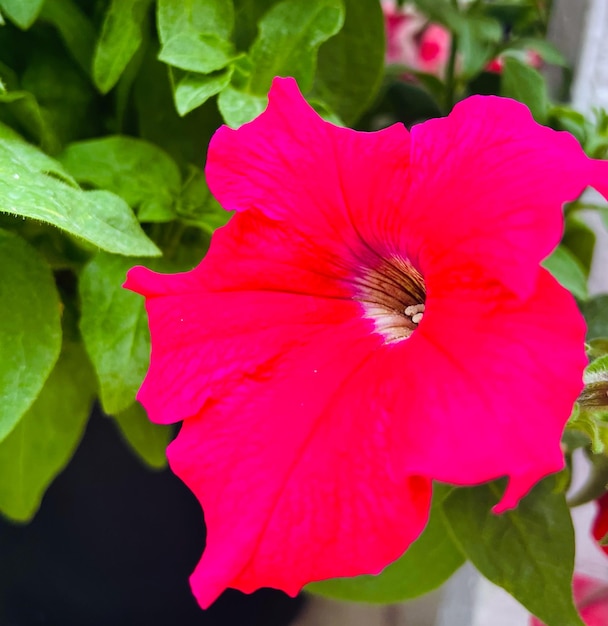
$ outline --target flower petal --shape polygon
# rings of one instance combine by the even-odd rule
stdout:
[[[387,388],[379,401],[390,407],[391,414],[403,416],[395,422],[394,441],[407,450],[402,471],[460,485],[470,485],[508,475],[511,481],[496,512],[513,507],[539,479],[562,468],[564,463],[560,443],[563,429],[582,386],[582,373],[586,363],[584,348],[585,325],[573,299],[545,270],[540,270],[535,293],[524,302],[497,284],[492,292],[473,288],[448,290],[429,297],[424,318],[414,335],[405,343],[396,345],[393,354],[383,357],[385,369],[401,368],[403,392],[398,398]]]
[[[362,337],[370,334],[368,321],[358,319],[358,305],[352,301],[292,294],[279,291],[256,292],[252,291],[210,292],[202,289],[199,270],[168,276],[159,275],[139,266],[128,273],[127,287],[148,297],[146,303],[153,342],[150,368],[137,397],[146,408],[150,419],[158,423],[169,423],[195,416],[209,400],[221,398],[247,379],[268,377],[283,354],[297,353],[315,333],[335,328],[337,333],[342,332],[341,323],[354,319]]]
[[[344,245],[370,231],[384,235],[385,221],[394,208],[407,173],[409,158],[409,134],[403,125],[396,125],[378,132],[365,133],[335,126],[322,120],[304,100],[293,79],[275,78],[270,92],[268,107],[258,118],[236,130],[224,126],[217,131],[210,143],[206,172],[209,187],[222,206],[227,210],[242,211],[256,210],[273,219],[287,221],[297,230],[316,240],[331,241],[333,247],[345,239]]]
[[[587,185],[608,185],[608,164],[596,162],[586,157],[577,141],[569,133],[553,131],[536,123],[525,106],[513,100],[495,97],[474,96],[459,103],[448,117],[428,121],[412,128],[411,187],[403,214],[404,228],[407,232],[409,257],[418,263],[423,274],[455,272],[464,264],[474,263],[485,268],[516,293],[526,297],[534,288],[538,264],[554,249],[561,237],[563,228],[562,205],[578,196]]]
[[[328,331],[315,337],[309,348],[285,355],[278,374],[270,380],[258,376],[248,379],[208,407],[203,414],[186,420],[175,442],[167,449],[171,467],[200,499],[208,528],[207,547],[190,581],[200,605],[206,607],[228,586],[249,592],[261,586],[277,587],[294,596],[305,583],[326,578],[377,572],[401,555],[422,530],[427,521],[431,492],[429,479],[391,474],[389,430],[384,413],[373,413],[373,406],[358,407],[349,400],[354,395],[351,380],[359,380],[376,340],[360,340],[358,324],[341,328],[339,334]]]

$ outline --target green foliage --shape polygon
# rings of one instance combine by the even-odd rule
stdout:
[[[169,426],[154,424],[148,420],[146,413],[139,403],[134,403],[130,407],[114,416],[115,422],[128,445],[146,465],[153,469],[163,469],[167,464],[165,450],[172,437],[172,428]]]
[[[568,508],[563,493],[555,493],[555,480],[551,477],[538,484],[516,509],[497,516],[490,511],[500,498],[501,490],[496,483],[471,488],[454,490],[444,501],[443,508],[446,520],[456,542],[479,571],[492,582],[502,587],[548,626],[584,626],[573,604],[571,584],[574,565],[574,534]]]
[[[27,29],[33,24],[45,0],[0,0],[0,9],[17,25],[23,29]]]
[[[252,68],[247,85],[253,94],[266,95],[274,76],[294,76],[303,91],[307,91],[312,84],[316,65],[316,54],[320,45],[340,30],[344,21],[344,10],[340,0],[283,0],[269,10],[259,23],[259,34],[252,47],[250,53]]]
[[[127,255],[155,256],[159,253],[158,249],[144,234],[128,205],[117,196],[105,190],[93,191],[82,191],[60,164],[9,132],[4,132],[5,138],[0,139],[0,211],[14,215],[40,220],[81,238],[107,251]]]
[[[136,392],[142,382],[149,363],[150,341],[143,300],[140,296],[122,288],[128,269],[137,264],[137,260],[99,253],[85,267],[80,276],[80,294],[82,310],[80,328],[86,349],[93,364],[99,381],[100,397],[104,411],[110,414],[116,414],[128,408],[134,401]]]
[[[186,180],[182,188],[180,197],[177,202],[176,211],[184,222],[198,227],[210,234],[217,228],[226,224],[231,214],[223,209],[211,194],[206,182],[203,171],[192,165]]]
[[[542,264],[558,281],[563,286],[579,299],[584,300],[588,297],[587,286],[587,280],[584,268],[581,263],[567,247],[560,245],[554,251]]]
[[[595,233],[586,223],[579,219],[574,215],[566,215],[565,232],[562,241],[562,245],[573,254],[579,263],[585,277],[588,278],[590,271],[596,239]]]
[[[364,575],[352,578],[341,578],[310,584],[305,588],[309,592],[343,600],[380,603],[394,603],[417,597],[438,587],[462,565],[465,559],[460,550],[451,538],[441,512],[441,501],[449,492],[445,486],[435,484],[433,504],[428,524],[422,534],[403,556],[388,566],[377,576]]]
[[[39,507],[45,490],[52,480],[69,461],[84,431],[95,394],[94,377],[89,363],[80,344],[67,341],[55,366],[34,403],[11,432],[0,444],[0,511],[12,520],[23,522],[31,519]]]
[[[263,16],[258,25],[259,31],[246,60],[237,66],[231,86],[220,93],[218,104],[226,122],[234,127],[251,120],[266,107],[266,95],[274,76],[292,76],[296,78],[301,89],[305,92],[309,90],[313,83],[319,46],[340,30],[344,21],[344,9],[340,0],[284,0],[274,6]]]
[[[543,77],[538,71],[515,58],[506,57],[502,79],[501,95],[519,100],[527,105],[535,119],[543,124],[547,119],[548,99],[546,85]]]
[[[587,324],[587,340],[598,338],[608,338],[608,295],[604,294],[592,298],[581,305],[581,309]]]
[[[60,302],[50,268],[35,250],[19,237],[0,229],[0,267],[13,269],[0,272],[0,355],[0,442],[8,435],[35,400],[59,355],[61,345]]]
[[[234,70],[232,67],[224,70],[207,74],[202,74],[191,72],[179,72],[175,70],[171,73],[174,88],[175,102],[178,113],[182,116],[199,107],[212,97],[226,89],[230,82]]]
[[[380,5],[377,0],[345,0],[346,13],[343,28],[334,36],[321,45],[318,54],[318,68],[314,83],[313,96],[317,97],[347,124],[353,124],[372,103],[381,84],[385,45],[384,36],[384,22]],[[352,80],[353,75],[358,80]]]
[[[66,170],[81,184],[111,191],[124,199],[127,204],[135,210],[141,222],[170,221],[175,218],[173,207],[181,188],[181,174],[177,165],[167,154],[152,143],[130,137],[108,136],[103,138],[74,143],[58,158]]]
[[[41,20],[48,22],[56,28],[64,44],[74,60],[87,75],[91,73],[93,56],[95,49],[95,40],[96,34],[93,25],[76,3],[71,0],[53,0],[44,2],[40,16]]]
[[[234,27],[234,9],[232,0],[185,0],[178,2],[171,0],[158,0],[158,6],[157,10],[160,41],[164,45],[174,37],[185,34],[190,34],[194,37],[204,33],[211,34],[227,41]]]
[[[117,82],[143,41],[146,13],[152,0],[112,0],[105,15],[101,32],[97,41],[93,59],[93,78],[96,85],[102,93],[107,93]]]

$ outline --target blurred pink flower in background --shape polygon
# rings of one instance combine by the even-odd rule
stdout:
[[[443,75],[449,57],[451,38],[449,31],[442,26],[431,22],[412,7],[408,5],[399,8],[393,0],[384,0],[382,4],[385,20],[387,43],[386,60],[387,64],[399,64],[404,65],[413,70],[439,75]]]
[[[442,25],[432,22],[408,3],[399,7],[394,0],[382,0],[387,42],[386,55],[386,63],[404,65],[413,71],[429,73],[443,78],[448,63],[452,38],[450,32]],[[531,67],[540,68],[542,64],[542,58],[536,50],[525,49],[518,51],[511,50],[509,54],[515,56]],[[486,71],[500,74],[504,66],[504,56],[501,55],[491,60],[486,67]]]

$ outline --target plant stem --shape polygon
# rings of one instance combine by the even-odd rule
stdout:
[[[450,112],[455,103],[455,70],[458,47],[458,39],[455,33],[453,32],[450,49],[450,53],[446,70],[445,91],[445,101],[444,105],[446,114]]]

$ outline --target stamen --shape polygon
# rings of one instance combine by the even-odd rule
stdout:
[[[419,324],[423,317],[423,313],[416,313],[416,314],[412,316],[412,322],[416,324]]]
[[[424,312],[426,306],[422,303],[414,305],[410,305],[406,307],[404,312],[408,317],[412,317],[416,315],[416,314],[420,314]]]
[[[405,308],[404,312],[406,316],[411,317],[412,322],[418,325],[423,318],[423,314],[426,306],[422,303],[414,305],[410,305]]]

